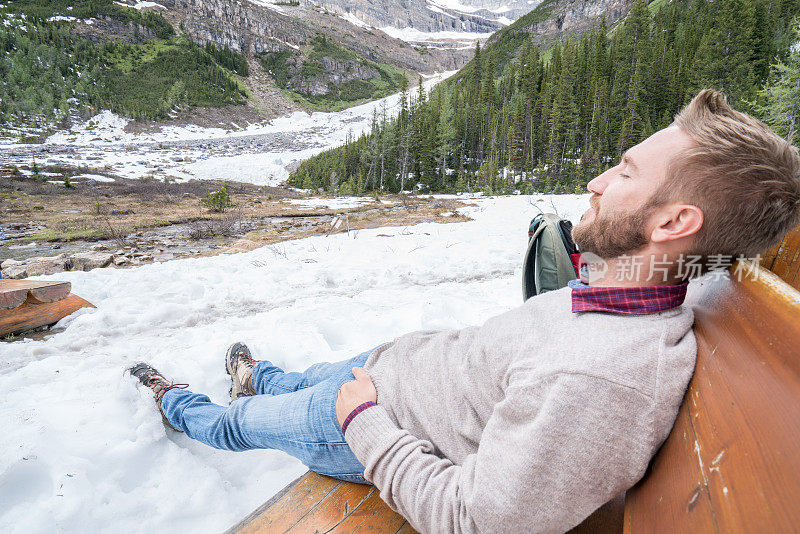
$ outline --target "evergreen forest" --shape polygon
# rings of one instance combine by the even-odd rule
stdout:
[[[586,183],[618,159],[623,151],[671,123],[674,116],[701,88],[720,88],[736,108],[764,119],[785,137],[796,131],[800,98],[800,56],[796,18],[800,10],[800,0],[635,0],[626,18],[609,28],[603,18],[592,30],[557,42],[546,51],[535,45],[524,26],[547,17],[553,2],[546,0],[530,13],[493,36],[483,48],[477,46],[472,60],[454,76],[434,88],[428,95],[421,84],[411,92],[405,86],[397,115],[374,114],[371,132],[303,162],[290,178],[294,186],[311,189],[321,188],[341,194],[360,194],[366,191],[420,190],[428,192],[483,191],[489,194],[515,192],[584,192]]]
[[[10,3],[0,10],[3,23],[0,30],[0,129],[44,130],[55,125],[66,125],[73,116],[107,108],[121,115],[137,119],[165,119],[180,108],[188,106],[214,106],[245,103],[246,92],[239,76],[248,76],[247,63],[243,55],[226,48],[197,45],[184,35],[177,35],[171,25],[157,13],[143,13],[107,0],[91,0],[76,2],[23,0]],[[133,26],[137,43],[118,39],[93,40],[72,31],[69,19],[99,17]],[[140,31],[153,37],[137,38]]]

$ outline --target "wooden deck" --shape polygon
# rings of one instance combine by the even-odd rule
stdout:
[[[375,487],[345,482],[308,471],[227,532],[244,534],[293,532],[302,533],[375,533],[408,534],[416,532],[402,517],[394,512],[381,500]]]

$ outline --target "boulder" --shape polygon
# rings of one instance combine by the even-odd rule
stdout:
[[[15,264],[6,266],[6,262],[3,262],[2,273],[3,278],[8,279],[22,279],[27,277],[27,273],[25,264],[17,265]]]
[[[15,279],[27,278],[27,277],[47,275],[65,271],[70,269],[71,264],[70,259],[62,253],[57,256],[49,257],[35,257],[24,260],[17,260],[9,259],[4,261],[0,266],[4,278]]]
[[[22,265],[26,263],[25,261],[12,259],[7,259],[1,262],[0,265],[0,269],[4,270],[10,267]]]
[[[30,258],[27,262],[26,269],[28,277],[47,275],[66,271],[71,269],[71,264],[70,259],[63,253],[56,256],[50,257],[40,257]]]
[[[107,252],[91,251],[89,252],[82,252],[73,254],[71,258],[72,260],[72,270],[78,270],[88,271],[96,268],[107,267],[112,261],[113,255]]]

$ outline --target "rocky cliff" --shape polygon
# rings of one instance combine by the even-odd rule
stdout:
[[[471,54],[467,51],[454,51],[432,50],[412,46],[400,40],[392,38],[379,31],[360,27],[334,15],[307,5],[260,5],[249,1],[227,0],[175,0],[175,7],[183,29],[195,40],[201,43],[209,41],[219,45],[224,45],[250,56],[308,46],[317,35],[322,34],[369,60],[379,63],[384,63],[417,73],[430,73],[457,69],[467,61]]]
[[[431,3],[426,0],[325,0],[319,5],[328,10],[357,19],[367,25],[377,28],[391,27],[399,29],[410,28],[423,32],[454,32],[477,33],[491,33],[505,27],[500,20],[501,16],[484,9],[478,9],[466,12]]]
[[[498,41],[512,34],[522,32],[532,35],[534,42],[546,46],[555,39],[563,36],[567,36],[586,31],[599,22],[600,18],[605,15],[606,23],[610,26],[627,15],[634,0],[545,0],[532,11],[502,31],[492,36],[490,43]]]

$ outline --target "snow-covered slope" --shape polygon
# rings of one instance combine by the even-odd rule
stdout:
[[[337,112],[316,112],[311,114],[299,111],[266,123],[244,125],[238,130],[192,126],[164,126],[153,132],[132,134],[124,130],[130,121],[105,110],[83,123],[51,135],[43,145],[16,145],[0,146],[0,160],[9,165],[29,166],[34,159],[41,165],[88,166],[109,171],[128,178],[152,177],[158,179],[169,177],[176,179],[214,179],[233,180],[262,185],[277,185],[288,179],[291,166],[325,150],[344,144],[349,136],[355,138],[369,131],[374,114],[392,117],[398,113],[401,95],[397,94]],[[427,91],[454,72],[445,72],[428,77],[423,83]]]
[[[393,37],[427,46],[448,46],[453,47],[478,40],[485,41],[487,37],[535,8],[541,0],[405,0],[401,2],[394,0],[322,0],[321,4],[325,9],[337,14],[358,25],[378,28]]]
[[[46,278],[70,280],[74,291],[98,307],[81,310],[59,323],[65,330],[44,341],[0,343],[0,429],[0,532],[150,532],[168,529],[177,532],[219,532],[235,523],[305,470],[299,462],[279,451],[226,452],[215,450],[164,428],[148,390],[139,389],[122,371],[137,360],[150,361],[171,378],[189,382],[193,390],[208,393],[215,402],[226,404],[229,384],[222,358],[230,342],[243,339],[259,359],[269,359],[289,370],[299,370],[315,362],[344,359],[410,330],[464,327],[483,323],[486,319],[521,304],[520,274],[528,221],[538,210],[556,211],[576,221],[588,206],[588,196],[567,195],[544,197],[517,196],[474,200],[476,206],[463,210],[474,218],[473,222],[376,229],[287,242],[246,253],[168,262],[124,270],[108,269],[62,273]]]

